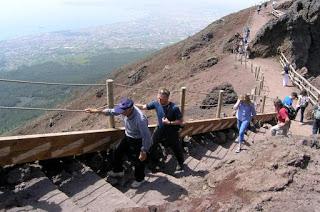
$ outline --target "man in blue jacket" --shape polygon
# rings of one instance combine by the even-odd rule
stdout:
[[[120,115],[124,122],[125,128],[125,136],[117,147],[114,153],[113,167],[112,171],[108,172],[108,175],[112,177],[120,177],[124,176],[123,165],[123,157],[126,155],[133,160],[135,168],[135,180],[132,184],[132,187],[136,188],[140,186],[144,181],[145,175],[145,165],[144,161],[146,160],[147,154],[152,144],[151,134],[148,127],[148,121],[146,116],[142,113],[140,109],[135,106],[132,100],[127,98],[123,98],[113,109],[106,109],[102,110],[90,108],[85,109],[86,112],[91,113],[101,113],[107,115]]]

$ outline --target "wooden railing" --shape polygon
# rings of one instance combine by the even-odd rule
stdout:
[[[111,129],[99,130],[83,131],[32,135],[20,136],[0,137],[0,166],[30,162],[41,160],[71,156],[106,150],[117,144],[124,135],[124,128],[109,128]],[[236,117],[228,117],[226,118],[220,118],[203,120],[191,121],[186,122],[180,133],[180,137],[189,136],[216,131],[222,130],[234,127],[236,124]],[[260,122],[265,122],[270,121],[275,118],[275,113],[271,113],[267,114],[258,114],[255,119]],[[153,130],[155,126],[149,126],[150,130]]]
[[[286,63],[289,64],[289,76],[293,84],[299,88],[300,90],[304,89],[307,91],[310,98],[310,100],[313,105],[317,104],[317,102],[320,96],[320,91],[306,79],[300,74],[296,71],[282,52],[280,52],[280,64],[284,67]]]
[[[273,15],[278,18],[279,18],[285,14],[285,13],[279,10],[277,10],[273,9],[271,13]]]

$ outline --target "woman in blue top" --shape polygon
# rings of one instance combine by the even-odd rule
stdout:
[[[237,126],[239,130],[239,137],[238,139],[239,143],[239,147],[237,148],[236,153],[239,153],[241,150],[241,145],[244,141],[244,135],[252,119],[256,114],[256,111],[254,105],[251,101],[250,99],[250,95],[246,94],[247,95],[241,95],[236,103],[233,108],[238,111],[236,112],[237,122]]]

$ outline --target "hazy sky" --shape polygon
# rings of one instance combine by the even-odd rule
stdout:
[[[7,39],[16,36],[61,30],[76,29],[113,23],[117,22],[134,20],[152,15],[165,16],[185,15],[186,16],[194,14],[198,15],[205,11],[211,13],[214,17],[228,14],[253,5],[259,1],[255,0],[0,0],[0,40]]]

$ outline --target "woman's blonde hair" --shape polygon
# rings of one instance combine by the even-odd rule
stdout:
[[[247,104],[251,104],[252,103],[250,98],[250,94],[243,94],[245,95],[240,95],[239,99],[243,102]]]

